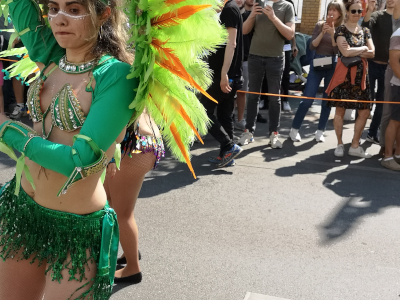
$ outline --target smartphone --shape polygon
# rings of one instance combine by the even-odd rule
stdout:
[[[265,0],[256,0],[256,3],[258,3],[260,7],[264,8],[265,6]]]
[[[326,20],[326,24],[331,27],[332,27],[333,20],[333,16],[327,16]]]

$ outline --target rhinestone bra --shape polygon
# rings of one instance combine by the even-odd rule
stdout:
[[[60,90],[52,99],[51,103],[48,109],[43,114],[40,103],[40,96],[42,88],[47,76],[41,76],[33,83],[32,83],[28,91],[27,103],[31,118],[33,122],[42,122],[44,117],[49,112],[51,113],[52,121],[52,125],[53,125],[64,131],[71,132],[83,126],[83,124],[86,118],[82,110],[78,100],[74,93],[71,85],[67,83]]]

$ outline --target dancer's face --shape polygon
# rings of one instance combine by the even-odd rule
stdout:
[[[99,29],[104,21],[102,17],[96,18],[95,22],[94,22],[85,6],[80,1],[74,0],[49,0],[49,9],[48,18],[54,35],[59,45],[64,48],[69,49],[74,49],[85,48],[85,47],[95,43],[98,36]]]

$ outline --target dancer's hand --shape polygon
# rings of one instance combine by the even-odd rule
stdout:
[[[115,176],[117,169],[115,161],[114,163],[109,163],[106,170],[106,174],[107,176],[111,176],[112,179]]]

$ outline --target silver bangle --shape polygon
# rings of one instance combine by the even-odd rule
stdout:
[[[29,136],[29,138],[25,144],[22,152],[25,152],[25,150],[27,146],[32,139],[36,137],[40,137],[31,133],[27,136]]]

